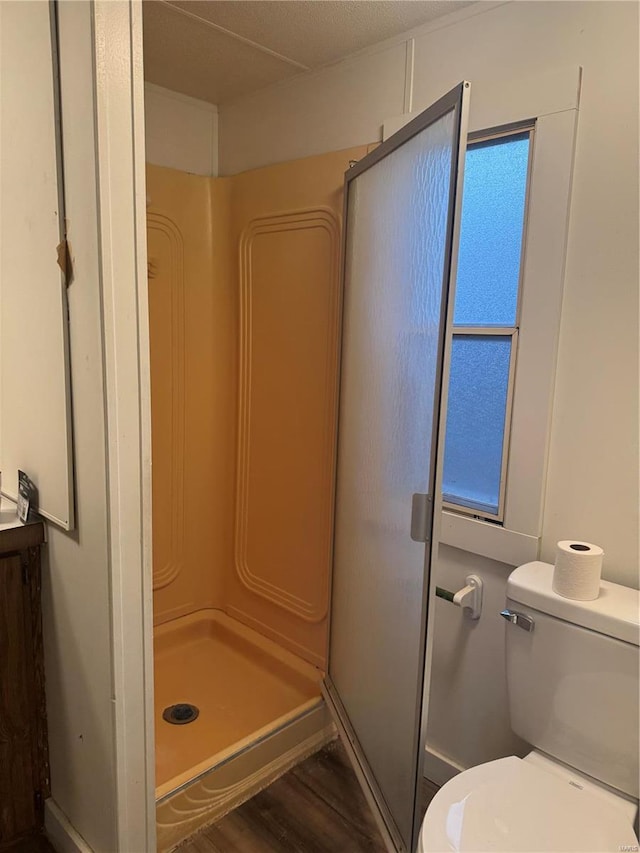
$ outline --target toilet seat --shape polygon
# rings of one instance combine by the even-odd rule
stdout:
[[[577,853],[617,851],[628,845],[637,845],[638,841],[627,815],[620,809],[585,788],[580,789],[575,782],[559,777],[525,760],[510,756],[466,770],[447,782],[433,798],[423,822],[418,845],[418,853],[442,853],[446,851],[501,851],[505,853],[573,851]]]

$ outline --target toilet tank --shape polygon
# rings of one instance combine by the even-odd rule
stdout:
[[[511,726],[514,732],[540,750],[584,773],[638,799],[639,754],[639,695],[640,593],[636,590],[603,581],[599,598],[594,601],[576,601],[564,598],[552,591],[553,566],[542,562],[533,562],[520,567],[509,576],[507,587],[507,608],[527,615],[534,621],[531,632],[512,622],[506,624],[506,667]]]

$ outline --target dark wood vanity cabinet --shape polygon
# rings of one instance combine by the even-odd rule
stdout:
[[[42,634],[40,549],[44,541],[44,524],[38,523],[1,527],[0,532],[0,850],[7,848],[15,841],[39,833],[42,829],[44,800],[49,794],[49,776]]]

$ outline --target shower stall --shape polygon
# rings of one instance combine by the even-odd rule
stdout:
[[[162,851],[246,798],[333,736],[337,725],[390,850],[415,850],[420,823],[419,799],[426,734],[425,682],[430,564],[439,539],[434,524],[442,488],[436,460],[442,451],[449,301],[466,144],[469,84],[464,81],[379,146],[355,148],[213,180],[149,166],[147,183],[149,290],[152,394],[157,806],[159,847]]]
[[[168,849],[196,828],[229,810],[334,735],[334,730],[319,693],[324,676],[334,487],[339,323],[339,270],[343,177],[350,160],[360,159],[368,149],[362,147],[269,167],[225,178],[209,178],[151,165],[147,166],[147,207],[152,416],[156,789],[159,848]]]

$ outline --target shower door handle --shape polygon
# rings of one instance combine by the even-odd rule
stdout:
[[[412,497],[412,504],[411,523],[410,534],[413,541],[426,543],[430,541],[431,533],[431,499],[428,494],[414,493]]]

